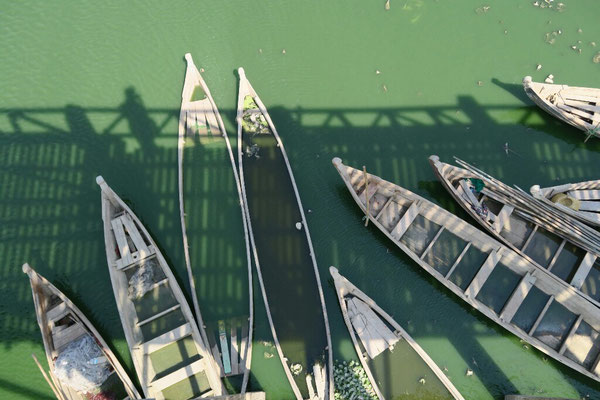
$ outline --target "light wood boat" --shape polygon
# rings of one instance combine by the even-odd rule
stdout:
[[[202,338],[183,293],[163,256],[144,226],[131,210],[99,175],[96,180],[102,191],[102,213],[108,266],[117,305],[127,341],[138,377],[146,397],[158,399],[187,399],[221,395],[225,393],[215,362]]]
[[[531,194],[537,198],[565,213],[595,227],[600,227],[600,180],[589,181],[576,183],[569,183],[552,187],[542,188],[538,185],[533,185],[530,189]]]
[[[102,337],[86,317],[66,296],[47,280],[31,268],[28,264],[23,264],[23,272],[27,274],[30,280],[37,319],[41,332],[52,381],[60,400],[85,400],[90,398],[87,394],[76,390],[60,380],[55,374],[54,369],[57,358],[69,345],[89,336],[95,341],[109,365],[111,372],[106,380],[92,395],[103,393],[107,398],[126,399],[142,399],[134,385],[118,360]]]
[[[432,400],[437,399],[448,399],[465,400],[442,371],[429,356],[399,324],[370,298],[339,273],[335,267],[330,267],[330,273],[333,279],[343,316],[361,363],[379,400],[400,398],[407,395],[415,395]],[[411,363],[411,369],[406,369],[406,363]],[[423,367],[420,361],[424,362]]]
[[[526,94],[540,107],[550,114],[567,123],[585,132],[588,137],[593,136],[600,137],[600,89],[580,87],[572,87],[564,85],[533,82],[531,77],[528,76],[523,79],[523,83]]]
[[[238,68],[240,78],[237,113],[238,133],[238,161],[252,247],[260,285],[275,345],[296,399],[312,399],[333,400],[333,373],[331,340],[322,287],[308,227],[292,171],[283,144],[265,107],[247,79],[243,69]]]
[[[597,232],[581,223],[561,214],[552,207],[546,207],[530,196],[506,185],[460,160],[458,162],[467,168],[462,168],[441,162],[435,154],[428,159],[436,175],[447,190],[460,205],[466,211],[491,234],[510,248],[537,265],[578,290],[592,303],[600,308],[600,266],[597,262],[600,256],[600,236]]]
[[[500,243],[449,212],[421,197],[397,185],[343,164],[339,158],[334,158],[333,162],[353,197],[370,221],[425,270],[467,303],[498,324],[554,359],[593,379],[600,381],[600,309],[586,299],[574,288],[566,284],[509,248]]]
[[[237,168],[229,140],[222,119],[208,87],[194,63],[191,54],[187,53],[185,57],[187,63],[179,122],[178,145],[178,175],[180,214],[185,260],[191,287],[194,310],[198,320],[199,328],[205,342],[209,344],[221,377],[242,375],[241,394],[246,391],[250,368],[252,351],[253,313],[252,301],[253,297],[252,270],[247,224],[244,212],[244,205]],[[220,220],[237,213],[243,225],[246,255],[246,271],[241,274],[231,269],[229,257],[225,256],[223,249],[231,244],[223,241],[217,249],[222,253],[213,257],[210,249],[206,249],[204,254],[213,264],[206,273],[212,278],[211,285],[216,288],[226,288],[233,283],[237,287],[239,283],[248,289],[238,290],[235,295],[247,292],[246,307],[224,307],[222,302],[227,300],[228,295],[224,294],[215,301],[206,301],[203,307],[208,307],[208,316],[202,319],[193,273],[188,241],[184,195],[184,187],[190,188],[187,193],[190,202],[194,202],[196,212],[210,208],[212,214],[221,214]],[[184,158],[186,142],[190,142],[193,148],[195,140],[199,142],[197,148],[211,149],[227,152],[229,156],[235,189],[228,187],[231,191],[236,190],[238,195],[233,202],[224,198],[214,201],[198,198],[204,194],[193,190],[200,186],[194,181],[188,181],[184,186]],[[205,175],[206,169],[199,171],[194,170],[191,175]],[[208,154],[202,153],[203,158],[208,158]],[[221,186],[227,184],[220,181]],[[207,168],[214,168],[214,164]]]

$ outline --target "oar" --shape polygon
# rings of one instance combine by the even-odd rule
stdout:
[[[52,382],[49,378],[35,355],[35,354],[32,353],[31,355],[38,367],[44,378],[54,393],[58,400],[62,400],[63,399],[61,395],[60,395]]]

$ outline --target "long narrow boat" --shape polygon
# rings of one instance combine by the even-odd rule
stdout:
[[[561,211],[595,227],[600,227],[600,180],[589,181],[576,183],[569,183],[552,187],[542,188],[538,185],[533,185],[530,189],[531,194],[535,197],[555,207]]]
[[[332,347],[322,287],[310,236],[299,194],[283,144],[265,107],[247,79],[243,69],[238,68],[240,80],[237,112],[238,134],[238,161],[251,241],[261,289],[276,348],[293,391],[297,399],[333,399]]]
[[[339,273],[335,267],[330,267],[330,273],[333,279],[343,317],[362,365],[379,400],[400,398],[411,395],[432,400],[452,399],[465,400],[442,371],[429,356],[401,326],[369,297]],[[411,368],[407,370],[409,363]]]
[[[600,382],[600,309],[591,303],[572,287],[557,279],[548,272],[444,209],[397,185],[343,164],[339,158],[334,158],[333,162],[354,199],[372,223],[425,270],[467,303],[501,326],[546,354],[577,371]]]
[[[253,311],[252,269],[247,224],[244,212],[244,205],[238,173],[230,143],[222,119],[208,87],[194,63],[191,55],[187,53],[185,57],[187,65],[183,90],[179,124],[178,157],[178,174],[180,213],[185,260],[192,292],[192,297],[200,331],[205,342],[210,344],[211,352],[217,363],[221,377],[243,376],[238,391],[245,393],[249,375],[252,351]],[[196,290],[192,265],[206,283],[201,286],[204,290]],[[199,309],[198,294],[201,299],[203,314]],[[188,231],[191,239],[191,247],[188,240]],[[187,161],[184,166],[184,156]]]
[[[27,274],[30,280],[37,319],[41,332],[52,381],[60,400],[84,400],[92,398],[121,399],[143,399],[118,360],[99,333],[86,317],[66,296],[47,280],[31,268],[28,264],[23,264],[23,272]]]
[[[542,109],[559,119],[585,132],[588,137],[593,136],[600,137],[600,89],[580,87],[573,87],[564,85],[533,82],[531,76],[526,76],[523,80],[524,89],[526,94]]]
[[[214,360],[210,355],[210,351],[202,338],[184,295],[166,261],[148,232],[134,213],[99,175],[96,179],[102,193],[102,213],[108,266],[117,305],[127,341],[138,377],[146,396],[157,400],[170,399],[187,399],[226,394]]]
[[[478,222],[491,234],[510,248],[551,273],[556,277],[577,289],[596,306],[600,307],[600,266],[597,262],[600,258],[600,235],[592,229],[581,223],[561,214],[552,207],[545,207],[532,197],[479,172],[473,167],[463,162],[469,169],[462,168],[441,162],[437,156],[431,156],[429,160],[436,175],[455,200]],[[589,236],[591,240],[584,240],[584,234]]]

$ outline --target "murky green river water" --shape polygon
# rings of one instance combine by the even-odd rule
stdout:
[[[600,87],[600,66],[591,60],[600,50],[600,2],[593,0],[565,0],[564,13],[532,6],[532,1],[391,1],[391,10],[385,12],[383,0],[267,2],[230,0],[173,2],[3,2],[0,20],[0,381],[1,399],[52,399],[52,395],[29,355],[44,353],[35,318],[29,285],[19,266],[26,261],[65,291],[92,318],[134,376],[106,267],[97,174],[102,174],[129,204],[153,234],[183,286],[187,288],[178,211],[176,150],[179,103],[185,68],[184,53],[192,52],[220,108],[231,138],[235,137],[236,67],[242,66],[268,108],[285,144],[305,207],[325,292],[336,360],[355,358],[327,272],[332,264],[396,318],[440,366],[445,366],[452,381],[467,399],[498,399],[507,393],[600,398],[600,385],[544,357],[467,306],[420,269],[373,227],[363,228],[361,214],[329,161],[335,156],[395,182],[464,216],[434,177],[426,158],[433,153],[448,161],[454,155],[477,164],[498,178],[525,188],[535,184],[597,179],[600,168],[600,140],[583,143],[583,135],[538,110],[524,95],[520,82],[526,74],[542,81],[550,72],[560,84]],[[263,356],[272,349],[262,343],[271,340],[261,296],[257,289],[255,340],[251,389],[266,389],[271,400],[292,398],[278,359]],[[545,42],[547,32],[555,43]],[[474,376],[464,376],[468,367]]]

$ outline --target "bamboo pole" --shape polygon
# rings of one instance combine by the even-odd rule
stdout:
[[[369,207],[368,188],[368,179],[366,170],[366,166],[363,166],[363,173],[365,184],[365,190],[364,190],[366,202],[366,214],[365,227],[369,226],[368,225],[369,219]]]
[[[54,393],[58,400],[63,400],[63,398],[55,387],[52,381],[51,381],[36,357],[33,353],[31,355],[38,367],[44,378]]]

